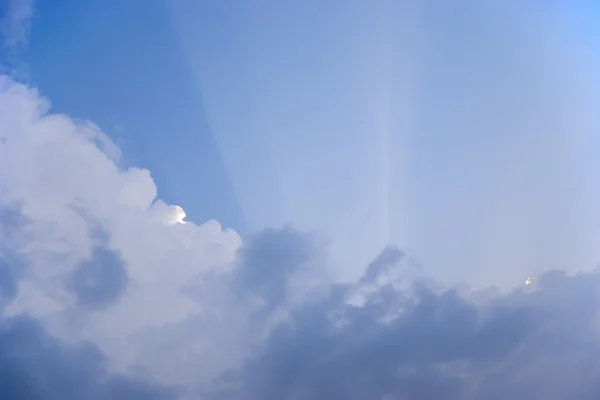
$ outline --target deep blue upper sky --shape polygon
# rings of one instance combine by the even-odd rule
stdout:
[[[168,202],[177,204],[184,203],[189,218],[198,221],[217,219],[226,227],[244,230],[244,221],[214,139],[212,130],[203,107],[202,93],[196,91],[181,51],[180,42],[174,32],[166,10],[161,0],[127,1],[78,1],[58,0],[39,2],[34,20],[26,59],[32,81],[52,102],[54,110],[93,121],[118,143],[123,151],[125,165],[134,165],[150,169],[159,189],[159,196]],[[220,22],[216,14],[212,20],[217,26]]]

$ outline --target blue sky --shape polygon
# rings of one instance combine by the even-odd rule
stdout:
[[[70,1],[41,2],[34,18],[26,59],[32,81],[51,99],[56,112],[66,112],[75,117],[92,120],[108,133],[122,148],[126,165],[138,165],[151,169],[160,187],[160,194],[166,201],[185,204],[190,219],[202,221],[215,217],[229,228],[244,229],[244,221],[226,170],[215,142],[212,129],[203,106],[202,94],[193,87],[191,75],[162,2],[153,0],[145,2],[97,1],[83,3]]]
[[[594,167],[593,154],[583,155],[595,139],[585,129],[568,127],[594,115],[595,93],[591,86],[596,41],[587,25],[594,6],[584,3],[525,4],[517,6],[424,3],[419,7],[399,2],[306,2],[289,6],[267,2],[243,3],[166,2],[155,1],[43,2],[37,8],[25,57],[30,79],[52,102],[55,111],[95,121],[123,150],[123,164],[150,168],[163,200],[183,206],[190,220],[200,222],[213,218],[243,234],[288,223],[320,234],[332,241],[331,252],[341,266],[340,277],[354,277],[386,244],[395,243],[414,252],[434,273],[452,281],[474,280],[485,285],[501,277],[491,275],[505,262],[533,272],[570,261],[570,255],[551,253],[565,239],[543,224],[569,209],[560,224],[566,236],[595,234],[579,225],[589,219],[587,206],[574,206],[578,202],[595,203],[596,193],[590,192],[586,173]],[[443,262],[450,257],[472,267],[448,272]],[[576,261],[588,264],[598,255],[593,253]],[[580,185],[581,194],[560,186]],[[572,253],[591,252],[573,245]],[[479,253],[472,252],[472,243],[479,241]],[[449,233],[461,225],[461,234]],[[481,272],[480,264],[491,265]]]
[[[525,1],[521,2],[350,0],[316,1],[0,0],[0,73],[0,103],[0,322],[7,328],[0,333],[0,397],[44,400],[48,398],[139,399],[223,399],[384,398],[389,395],[438,399],[525,398],[597,398],[599,289],[600,192],[600,121],[599,8],[591,1]],[[43,354],[34,362],[19,350],[19,344]],[[551,365],[565,365],[570,374]]]

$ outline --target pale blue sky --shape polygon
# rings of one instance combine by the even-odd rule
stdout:
[[[189,219],[200,222],[212,217],[242,233],[290,222],[303,229],[318,231],[331,240],[333,258],[343,264],[343,274],[355,275],[386,243],[395,243],[414,252],[434,274],[452,280],[497,280],[503,264],[534,272],[576,256],[588,264],[597,254],[582,256],[597,237],[591,205],[598,199],[593,188],[596,144],[597,60],[595,32],[584,25],[598,8],[586,2],[524,2],[522,6],[491,4],[474,7],[471,3],[406,2],[308,1],[294,4],[271,1],[242,2],[150,1],[67,1],[40,2],[25,59],[33,82],[52,100],[56,110],[95,121],[123,148],[124,164],[148,167],[156,180],[161,198],[184,207]],[[448,258],[462,260],[465,271],[444,271]],[[550,250],[562,246],[559,255]]]
[[[600,108],[599,7],[591,0],[369,0],[205,0],[0,0],[0,399],[216,399],[265,400],[345,398],[510,399],[598,399],[600,288],[600,258]],[[80,119],[95,122],[121,148],[121,152],[104,134]]]

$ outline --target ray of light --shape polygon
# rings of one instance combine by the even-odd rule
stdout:
[[[290,222],[301,228],[320,232],[333,241],[331,250],[344,267],[359,273],[366,264],[390,239],[391,112],[392,68],[391,28],[393,19],[391,2],[386,0],[377,4],[357,2],[338,7],[317,2],[287,7],[256,3],[243,5],[236,9],[200,7],[182,1],[171,7],[173,26],[179,34],[198,87],[202,91],[217,141],[247,218],[255,229]],[[223,18],[211,26],[207,15]],[[306,26],[313,26],[315,33],[306,32]],[[212,41],[218,36],[219,49]]]
[[[553,11],[530,3],[483,3],[469,0],[449,3],[407,1],[353,2],[304,2],[291,5],[244,2],[233,10],[219,5],[202,6],[190,0],[180,2],[173,19],[215,130],[217,140],[245,214],[254,229],[291,222],[300,228],[320,231],[333,240],[332,251],[348,277],[355,277],[388,241],[413,249],[432,275],[446,281],[465,281],[477,284],[520,282],[551,264],[562,268],[570,259],[575,266],[592,257],[597,231],[589,223],[599,214],[591,206],[600,193],[591,189],[594,142],[590,132],[600,126],[592,109],[600,103],[585,82],[598,74],[583,65],[581,55],[590,50],[574,49],[581,42]]]

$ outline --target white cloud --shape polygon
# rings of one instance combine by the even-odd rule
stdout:
[[[116,146],[92,124],[72,120],[68,116],[49,113],[49,103],[34,90],[5,77],[0,78],[0,208],[16,210],[28,221],[20,228],[27,241],[17,241],[10,250],[23,256],[22,278],[19,294],[5,311],[10,314],[26,312],[47,322],[52,333],[69,340],[89,339],[99,344],[104,351],[121,365],[143,361],[140,355],[124,350],[139,348],[141,343],[131,344],[144,329],[180,323],[200,313],[202,305],[183,294],[182,289],[201,273],[223,269],[232,263],[241,240],[235,231],[222,229],[218,222],[212,221],[199,225],[192,222],[181,224],[185,215],[181,207],[168,205],[156,198],[157,190],[149,171],[136,168],[121,170],[115,162],[117,155]],[[77,298],[65,283],[83,261],[92,257],[94,249],[101,245],[119,256],[129,277],[125,293],[107,307],[89,313],[80,311],[77,306]],[[185,346],[194,347],[194,341],[202,338],[191,336],[185,339]],[[143,348],[160,345],[155,341],[149,341]],[[166,336],[155,340],[170,341]],[[183,344],[172,343],[174,348]]]
[[[185,212],[156,198],[157,191],[149,171],[135,168],[122,170],[100,142],[96,127],[48,112],[50,106],[35,90],[4,77],[0,79],[0,307],[4,305],[0,345],[11,346],[21,337],[45,359],[31,361],[26,352],[14,351],[10,360],[0,347],[0,363],[11,368],[0,376],[0,398],[28,392],[22,387],[6,395],[6,380],[24,373],[38,388],[51,382],[49,395],[68,399],[81,384],[99,399],[137,398],[176,399],[161,383],[182,384],[184,398],[269,400],[343,398],[370,399],[397,396],[445,399],[524,398],[598,398],[598,324],[599,272],[569,276],[556,271],[531,278],[533,283],[504,294],[493,288],[481,292],[455,291],[419,281],[420,267],[396,248],[390,247],[371,263],[364,276],[355,283],[330,285],[322,277],[327,266],[321,240],[291,228],[264,231],[242,241],[234,231],[222,229],[218,221],[181,223]],[[137,372],[141,366],[155,382],[114,375],[97,350],[55,342],[40,326],[22,317],[6,318],[25,312],[46,324],[51,334],[73,344],[83,339],[96,343],[118,371]],[[133,397],[130,392],[153,394]],[[111,379],[128,384],[113,385]]]
[[[422,269],[393,247],[381,254],[358,282],[328,287],[325,251],[316,242],[292,229],[267,230],[243,242],[236,232],[223,229],[216,220],[200,225],[186,221],[183,208],[160,201],[150,170],[119,168],[120,150],[95,124],[48,112],[51,105],[35,91],[6,77],[0,77],[0,311],[6,315],[28,313],[45,323],[51,334],[72,343],[85,339],[98,344],[118,369],[130,371],[140,366],[161,382],[186,384],[192,391],[214,389],[213,379],[231,367],[229,398],[268,399],[317,398],[379,398],[402,393],[411,398],[597,398],[598,311],[597,304],[600,276],[596,273],[569,277],[558,274],[537,275],[536,271],[518,271],[522,286],[505,295],[495,288],[473,293],[467,288],[455,293],[412,283]],[[32,2],[9,1],[13,11],[2,24],[4,43],[23,44]],[[18,260],[19,291],[6,297],[4,259],[11,256]],[[565,236],[556,252],[575,253],[583,241]],[[2,220],[5,209],[22,215],[25,221],[12,228]],[[344,232],[355,240],[369,231],[357,224]],[[440,234],[444,242],[467,228],[453,226]],[[451,257],[442,257],[448,271],[464,264]],[[495,274],[508,275],[506,268],[482,261]],[[69,382],[83,362],[75,360],[66,373]],[[356,257],[353,246],[340,246],[350,260]],[[81,280],[72,279],[82,267],[91,266]],[[81,297],[80,285],[89,289],[92,297]],[[509,240],[511,236],[501,229],[496,237]],[[588,109],[571,105],[585,118]],[[582,266],[575,262],[563,267],[574,269]],[[553,366],[567,365],[567,373]],[[470,242],[467,249],[482,247]],[[107,293],[103,285],[113,285]]]

